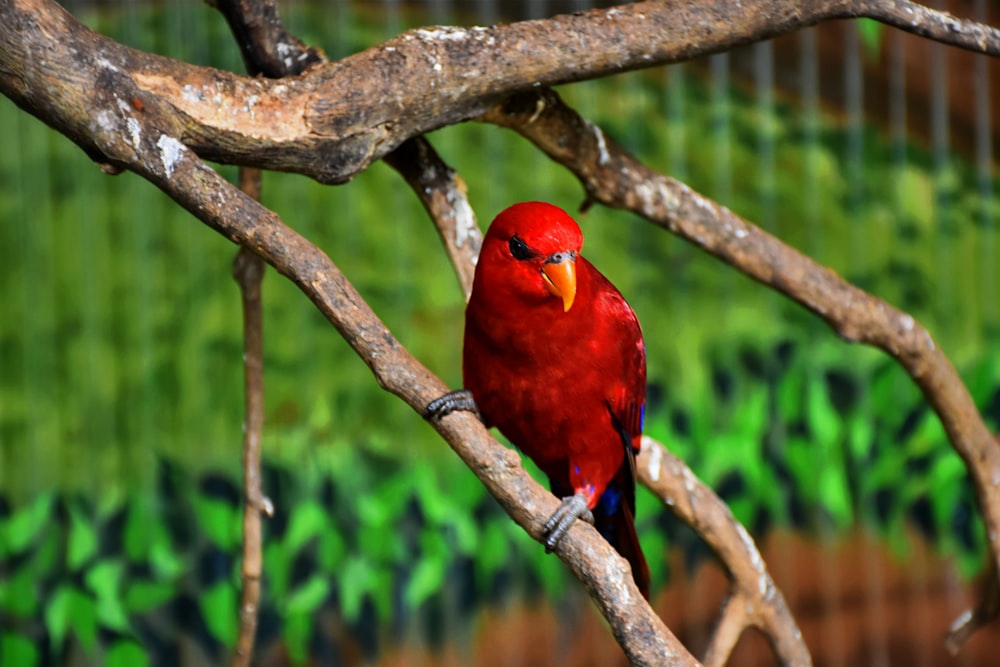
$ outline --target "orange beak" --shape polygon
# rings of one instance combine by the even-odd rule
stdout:
[[[552,257],[543,265],[542,272],[547,287],[551,294],[563,300],[564,312],[568,311],[572,306],[575,298],[576,286],[575,255],[571,253],[559,253]]]

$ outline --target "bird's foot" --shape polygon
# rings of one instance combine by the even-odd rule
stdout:
[[[560,506],[547,521],[542,530],[546,552],[550,553],[577,519],[581,519],[591,524],[594,524],[594,517],[588,506],[586,493],[580,493],[563,498]]]
[[[456,411],[466,411],[473,412],[482,422],[482,417],[470,391],[464,389],[450,392],[430,402],[423,411],[422,416],[429,421],[437,421]]]

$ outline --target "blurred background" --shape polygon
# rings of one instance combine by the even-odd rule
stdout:
[[[226,660],[236,635],[241,518],[242,348],[238,290],[230,275],[235,248],[134,175],[106,176],[68,141],[2,98],[0,121],[0,665],[215,665]],[[987,665],[1000,654],[1000,628],[983,629],[955,659],[940,648],[948,623],[967,607],[988,552],[966,470],[912,382],[884,353],[842,343],[820,320],[690,246],[630,215],[595,207],[582,217],[586,254],[628,297],[643,323],[649,358],[648,432],[686,460],[754,533],[819,665]],[[923,322],[956,364],[992,429],[1000,422],[1000,372],[998,280],[1000,201],[996,167],[1000,85],[996,63],[865,21],[837,22],[709,58],[560,88],[569,103],[647,163],[689,184]],[[277,512],[264,526],[264,585],[256,657],[259,665],[621,665],[625,660],[580,585],[512,523],[420,416],[384,392],[308,300],[272,272],[265,279],[266,413],[264,487]],[[263,202],[329,254],[405,346],[453,387],[461,384],[462,295],[426,214],[397,174],[379,163],[347,185],[327,188],[295,175],[266,174]],[[589,8],[590,0],[330,0],[280,3],[290,31],[337,59],[424,24],[491,24]],[[542,198],[574,211],[584,198],[576,181],[518,137],[500,128],[469,123],[430,134],[430,141],[463,178],[482,227],[511,202]],[[707,549],[647,492],[639,490],[638,526],[654,579],[654,606],[694,652],[702,653],[725,591],[725,576]],[[243,72],[239,53],[220,14],[196,0],[74,2],[66,7],[85,24],[130,46],[205,65]],[[931,5],[996,25],[1000,14],[989,0],[939,0]],[[765,640],[751,632],[739,643],[731,665],[774,664]]]

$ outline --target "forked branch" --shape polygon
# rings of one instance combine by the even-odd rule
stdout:
[[[690,188],[643,165],[593,124],[582,118],[550,90],[539,90],[517,95],[483,116],[482,120],[515,130],[577,176],[591,200],[634,212],[694,244],[765,285],[803,305],[828,323],[844,340],[876,346],[894,357],[913,379],[941,421],[951,443],[969,469],[987,532],[994,567],[1000,564],[1000,484],[1000,448],[984,422],[966,386],[943,351],[935,343],[928,331],[909,315],[843,280],[830,270]],[[998,607],[987,598],[976,617]]]

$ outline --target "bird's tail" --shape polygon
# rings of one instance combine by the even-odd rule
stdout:
[[[628,502],[618,502],[617,507],[608,513],[601,512],[601,507],[595,508],[595,526],[605,539],[630,563],[634,580],[637,586],[645,598],[649,599],[650,576],[648,567],[635,530],[634,515],[632,508]]]

